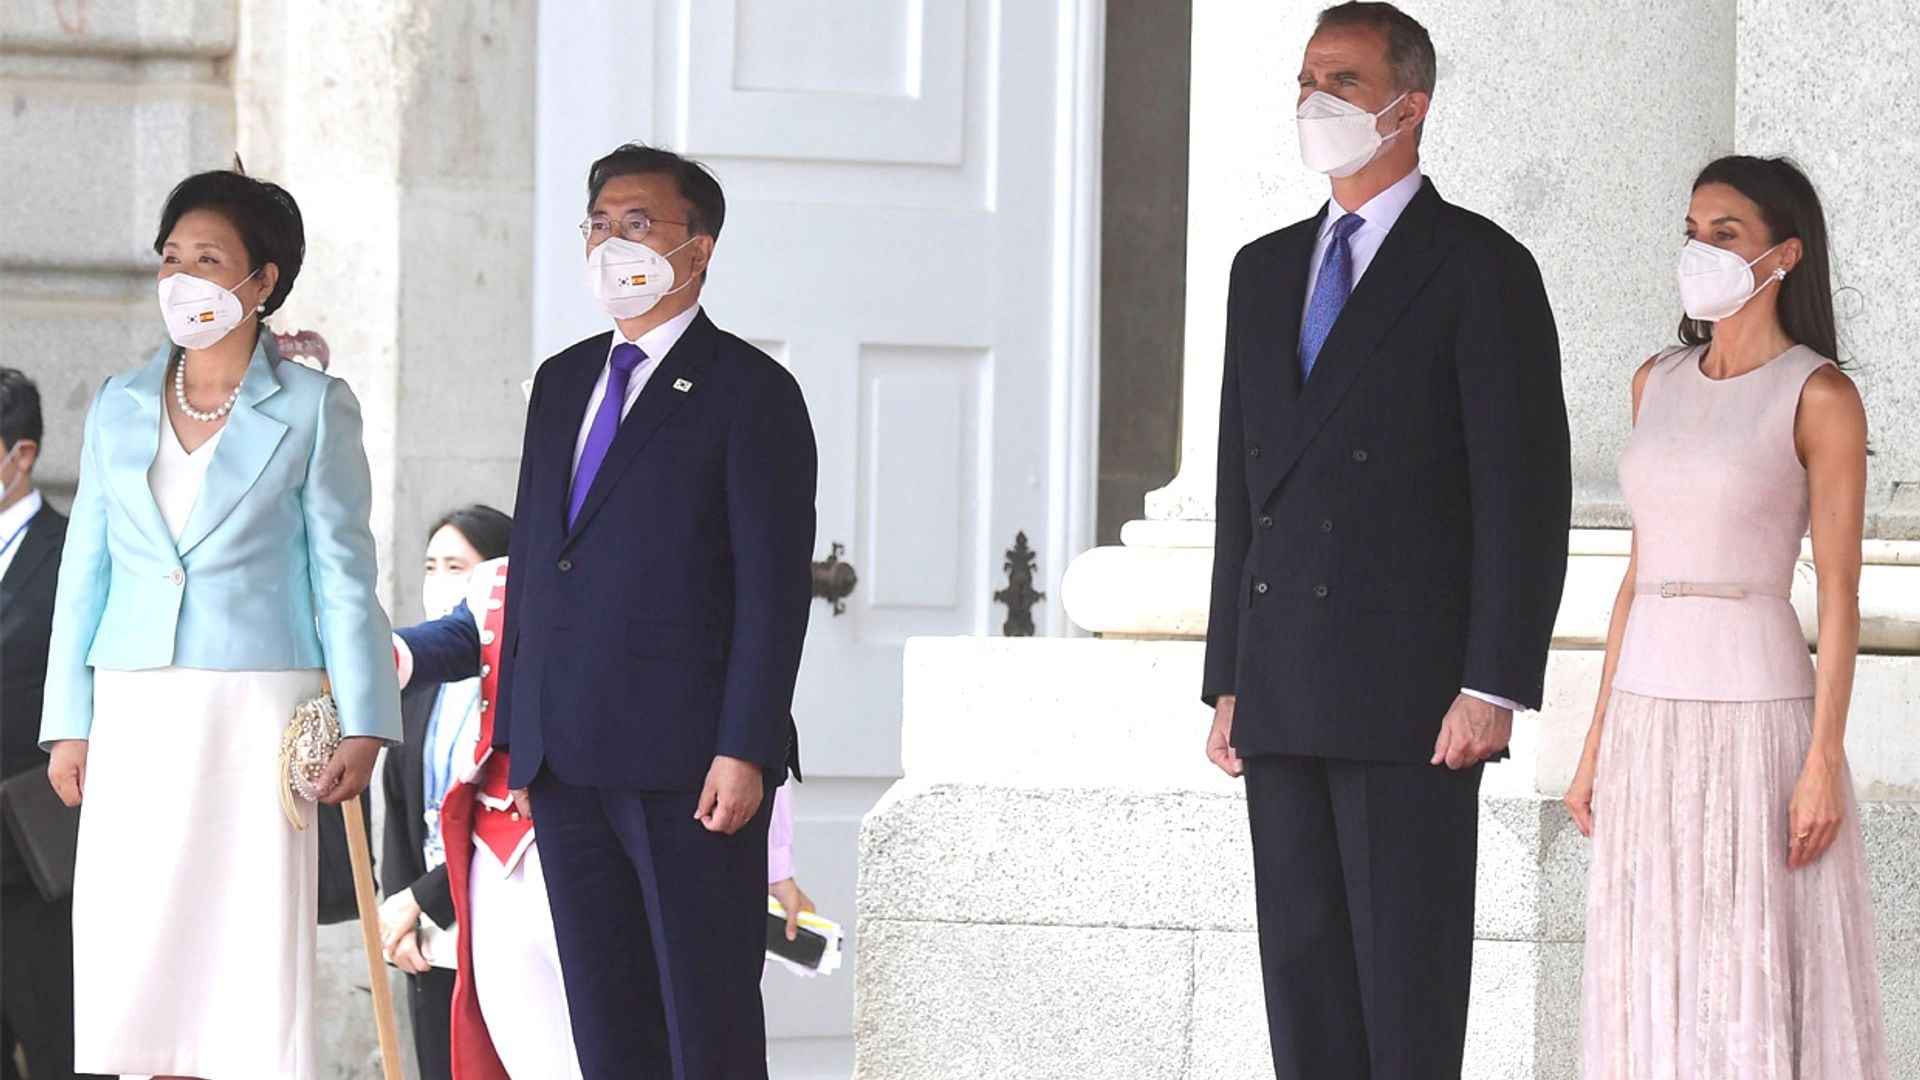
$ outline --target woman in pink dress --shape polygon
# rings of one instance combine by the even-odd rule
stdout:
[[[1809,180],[1788,161],[1728,156],[1709,165],[1695,180],[1679,267],[1683,345],[1649,358],[1633,378],[1634,430],[1620,464],[1620,484],[1634,518],[1634,552],[1614,606],[1597,712],[1566,802],[1592,842],[1581,1043],[1586,1080],[1882,1080],[1889,1076],[1860,826],[1843,742],[1859,635],[1858,599],[1867,451],[1866,414],[1852,381],[1838,369],[1824,215]],[[1818,582],[1818,663],[1810,659],[1789,592],[1809,523]]]

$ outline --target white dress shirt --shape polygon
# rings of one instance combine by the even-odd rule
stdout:
[[[1309,306],[1326,252],[1339,219],[1349,212],[1358,213],[1364,222],[1348,236],[1353,285],[1357,286],[1389,233],[1422,186],[1422,174],[1417,166],[1404,177],[1356,209],[1350,210],[1332,198],[1317,235],[1310,262],[1305,295]],[[1522,707],[1509,699],[1463,687],[1463,693],[1516,712],[1523,711]],[[1302,326],[1307,322],[1303,306]]]
[[[594,420],[605,397],[611,368],[612,350],[622,343],[630,343],[638,346],[647,357],[630,374],[621,416],[624,420],[662,360],[677,343],[700,312],[700,306],[696,304],[668,321],[642,334],[638,340],[630,342],[616,325],[608,351],[608,356],[588,402],[577,439],[573,461],[573,473],[577,471]]]
[[[0,577],[4,577],[18,552],[28,524],[43,506],[44,500],[36,488],[6,510],[0,512],[0,544],[6,544],[5,550],[0,550]]]
[[[1404,177],[1356,209],[1350,211],[1332,198],[1317,235],[1311,258],[1305,296],[1309,305],[1335,225],[1348,211],[1359,214],[1364,223],[1350,235],[1348,242],[1352,263],[1352,283],[1356,288],[1386,238],[1422,185],[1422,172],[1416,167]]]

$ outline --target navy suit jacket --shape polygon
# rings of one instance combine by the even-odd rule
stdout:
[[[525,788],[543,766],[571,785],[667,791],[700,789],[716,754],[751,761],[776,774],[798,764],[791,703],[809,615],[817,463],[813,431],[797,381],[777,362],[741,339],[720,330],[702,313],[660,363],[620,427],[572,528],[566,520],[577,438],[611,343],[611,331],[585,339],[543,364],[532,388],[509,554],[512,584],[507,596],[494,746],[511,754],[510,783]]]
[[[1428,761],[1443,718],[1461,688],[1473,688],[1537,709],[1566,567],[1570,505],[1569,435],[1556,327],[1539,271],[1529,251],[1492,222],[1443,201],[1429,179],[1404,211],[1348,300],[1303,386],[1297,350],[1309,265],[1321,215],[1258,239],[1239,252],[1231,274],[1219,444],[1215,558],[1202,696],[1237,695],[1232,736],[1238,752],[1413,763]]]

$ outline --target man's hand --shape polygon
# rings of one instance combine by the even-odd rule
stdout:
[[[701,792],[694,817],[710,831],[730,835],[736,832],[753,817],[765,797],[765,778],[762,768],[754,763],[722,755],[715,757]]]
[[[1512,730],[1512,712],[1469,694],[1458,694],[1444,719],[1430,763],[1458,770],[1480,763],[1508,746]]]
[[[812,901],[799,887],[796,880],[791,877],[769,885],[768,890],[771,895],[782,904],[787,914],[785,932],[787,940],[792,941],[797,939],[800,915],[804,912],[812,912],[816,910]]]
[[[1208,759],[1230,777],[1238,778],[1244,776],[1244,766],[1231,744],[1231,733],[1236,699],[1234,695],[1220,695],[1217,700],[1213,722],[1206,743],[1206,752]]]
[[[409,931],[389,952],[394,966],[407,973],[415,975],[424,973],[430,969],[432,965],[420,948],[419,937],[417,931]]]
[[[515,808],[515,812],[522,820],[533,821],[529,790],[524,788],[510,789],[510,798]]]
[[[50,782],[65,805],[69,807],[78,807],[82,800],[89,743],[83,739],[58,740],[51,746],[48,773]]]

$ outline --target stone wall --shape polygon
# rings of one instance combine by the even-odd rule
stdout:
[[[1246,812],[1239,784],[1216,771],[1201,754],[1208,713],[1196,698],[1203,646],[1195,642],[921,639],[908,646],[904,745],[905,777],[869,817],[863,832],[859,905],[863,964],[858,972],[858,1077],[891,1080],[1022,1078],[1225,1080],[1267,1074],[1267,1053]],[[1546,710],[1519,721],[1512,760],[1489,767],[1483,787],[1474,980],[1465,1075],[1469,1080],[1573,1080],[1577,1075],[1578,991],[1582,959],[1588,845],[1557,800],[1574,765],[1563,749],[1585,731],[1599,674],[1599,652],[1555,652]],[[1879,926],[1879,963],[1897,1079],[1920,1080],[1920,769],[1906,719],[1920,693],[1920,661],[1873,656],[1862,660],[1848,745],[1859,790]]]
[[[1920,86],[1920,70],[1908,56],[1920,34],[1920,11],[1892,0],[1835,6],[1808,0],[1688,0],[1682,3],[1591,4],[1567,0],[1405,0],[1404,7],[1430,29],[1439,57],[1438,81],[1422,147],[1423,168],[1446,198],[1491,217],[1528,245],[1540,264],[1559,326],[1574,444],[1577,525],[1625,526],[1614,470],[1630,425],[1630,376],[1641,361],[1674,339],[1680,312],[1673,277],[1691,178],[1709,159],[1732,152],[1795,157],[1821,190],[1830,225],[1843,351],[1864,393],[1877,454],[1870,465],[1869,537],[1920,537],[1920,369],[1906,361],[1920,346],[1920,286],[1900,241],[1920,217],[1911,200],[1885,198],[1920,170],[1920,141],[1887,105]],[[1180,477],[1147,501],[1147,518],[1210,518],[1226,273],[1234,250],[1254,237],[1314,213],[1327,196],[1326,181],[1300,166],[1291,122],[1294,76],[1320,0],[1215,0],[1194,10],[1186,364]]]

